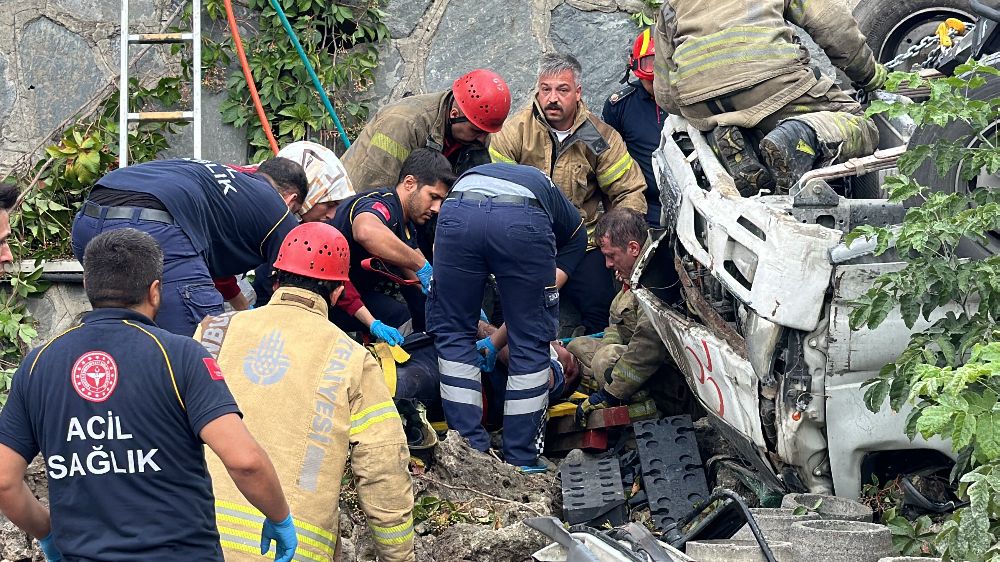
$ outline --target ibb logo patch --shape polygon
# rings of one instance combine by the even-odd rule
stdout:
[[[118,378],[118,369],[114,360],[109,354],[102,351],[91,351],[80,356],[74,364],[71,373],[72,385],[80,397],[92,402],[102,402],[109,398],[117,386]]]

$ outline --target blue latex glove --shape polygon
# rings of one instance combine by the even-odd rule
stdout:
[[[275,562],[291,562],[296,551],[298,542],[296,529],[291,514],[278,524],[265,517],[261,533],[260,554],[265,555],[270,551],[272,539],[275,543]]]
[[[478,341],[476,345],[477,351],[484,356],[480,366],[481,370],[488,373],[494,370],[498,354],[498,351],[488,336]]]
[[[375,320],[370,327],[371,334],[378,339],[383,340],[391,346],[395,346],[403,343],[404,338],[398,330],[385,324],[379,320]]]
[[[50,532],[45,538],[38,539],[39,545],[47,562],[57,562],[63,560],[62,555],[55,545],[53,534]]]
[[[425,260],[425,264],[420,269],[416,271],[416,274],[421,283],[422,289],[424,294],[427,294],[429,290],[433,271],[430,263]]]

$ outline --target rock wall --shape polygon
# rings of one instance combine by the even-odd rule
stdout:
[[[640,0],[514,0],[510,2],[480,2],[476,0],[389,0],[385,8],[392,39],[382,50],[382,60],[373,94],[377,102],[400,98],[406,92],[421,93],[445,90],[461,74],[478,67],[492,68],[503,76],[512,90],[515,109],[528,101],[535,82],[537,62],[541,53],[557,51],[573,53],[583,65],[583,92],[586,103],[599,114],[605,97],[618,89],[633,39],[639,30],[631,15],[643,8]]]

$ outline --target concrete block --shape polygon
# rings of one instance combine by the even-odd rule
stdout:
[[[820,494],[788,494],[783,497],[781,507],[794,509],[801,506],[812,512],[814,507],[819,503],[818,514],[821,519],[836,519],[867,522],[873,522],[873,512],[869,507],[856,501],[845,498]]]
[[[891,531],[887,526],[866,522],[830,519],[799,522],[793,523],[790,539],[795,546],[797,560],[821,560],[825,562],[878,562],[881,558],[895,554],[891,541]]]
[[[757,542],[753,540],[723,539],[719,540],[694,541],[686,543],[685,554],[698,562],[764,562],[765,558]],[[792,543],[783,541],[769,541],[768,546],[777,562],[792,562],[795,558]]]
[[[795,515],[793,508],[750,508],[758,526],[765,538],[769,541],[787,539],[791,531],[792,523],[803,521],[818,520],[820,516],[814,513]],[[744,525],[732,538],[743,540],[755,540],[748,525]]]
[[[628,412],[628,406],[621,406],[597,410],[591,413],[587,422],[587,429],[596,429],[622,427],[629,425],[631,422]],[[556,418],[549,425],[549,430],[559,434],[575,433],[580,430],[575,421],[575,415]]]

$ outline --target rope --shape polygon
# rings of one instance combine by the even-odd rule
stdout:
[[[341,122],[330,101],[315,71],[313,66],[309,60],[291,26],[278,0],[270,0],[271,5],[275,9],[290,40],[295,48],[307,71],[327,111],[331,117],[346,147],[350,147],[350,142]]]
[[[273,153],[277,154],[279,150],[278,145],[273,135],[269,121],[267,118],[260,100],[252,74],[248,64],[232,7],[231,0],[224,0],[225,7],[229,29],[233,38],[234,44],[240,63],[253,103],[257,115],[271,148]]]

